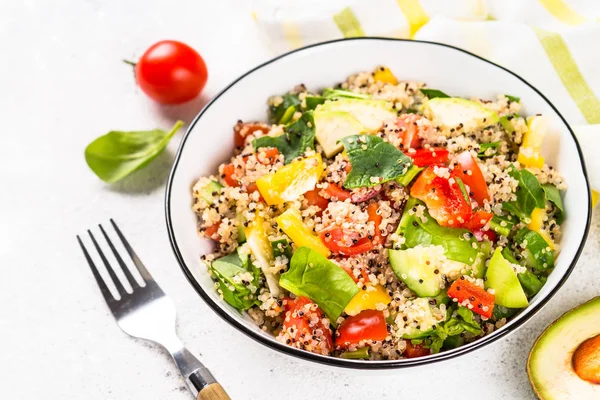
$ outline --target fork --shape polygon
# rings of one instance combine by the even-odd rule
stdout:
[[[122,271],[125,278],[132,290],[128,292],[107,259],[91,231],[87,231],[95,248],[99,255],[119,295],[114,297],[103,278],[78,234],[77,239],[103,296],[117,323],[124,332],[131,336],[152,341],[164,347],[171,355],[194,396],[199,400],[230,400],[228,395],[204,365],[189,351],[185,347],[176,335],[175,327],[176,313],[174,303],[162,290],[147,270],[114,221],[110,219],[111,224],[133,262],[143,281],[143,286],[138,283],[125,263],[109,237],[103,227],[99,225],[100,230],[105,239]]]

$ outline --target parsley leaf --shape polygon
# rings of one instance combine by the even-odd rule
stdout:
[[[284,155],[284,163],[287,164],[304,153],[307,148],[314,149],[315,125],[312,110],[305,113],[297,120],[286,126],[283,134],[278,136],[265,136],[258,138],[253,141],[253,147],[256,150],[262,147],[274,147],[278,149],[280,153]]]
[[[412,165],[411,159],[393,145],[374,135],[354,135],[343,138],[342,141],[350,161],[352,168],[343,185],[346,188],[354,188],[375,186],[404,176]]]

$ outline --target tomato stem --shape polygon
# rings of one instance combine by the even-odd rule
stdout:
[[[122,61],[127,64],[135,68],[137,64],[138,63],[129,60],[123,59]]]

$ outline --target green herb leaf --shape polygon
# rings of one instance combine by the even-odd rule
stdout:
[[[468,205],[469,203],[470,205],[470,199],[467,191],[465,186],[463,182],[460,178],[456,176],[455,179],[460,189],[464,199]]]
[[[443,323],[437,325],[430,337],[426,340],[426,344],[430,349],[433,354],[439,352],[442,347],[446,347],[447,340],[453,337],[456,337],[466,331],[476,335],[481,334],[481,327],[474,319],[474,315],[472,311],[465,307],[461,306],[457,309],[456,314]],[[447,347],[454,347],[453,344]]]
[[[393,145],[374,135],[354,135],[346,137],[341,140],[344,146],[350,161],[352,168],[343,185],[346,188],[354,188],[375,186],[401,177],[407,173],[412,164],[411,159]]]
[[[246,310],[251,307],[260,303],[255,294],[251,290],[249,285],[247,286],[242,283],[237,283],[234,277],[245,275],[249,272],[253,273],[253,279],[251,283],[256,290],[259,283],[257,277],[256,272],[246,254],[237,252],[230,254],[215,260],[210,264],[210,268],[217,281],[218,288],[223,297],[226,302],[241,311]]]
[[[306,106],[306,110],[314,110],[318,105],[322,104],[326,101],[325,97],[308,95],[305,99]]]
[[[532,211],[536,208],[544,208],[546,199],[544,190],[535,175],[525,169],[518,170],[514,165],[511,165],[508,172],[510,176],[517,180],[519,184],[517,194],[517,200],[503,203],[502,209],[512,213],[517,216],[522,220],[530,218]]]
[[[565,214],[564,207],[560,193],[558,189],[554,185],[546,184],[541,186],[545,193],[546,199],[556,207],[555,215],[557,223],[560,225],[564,222]]]
[[[327,99],[347,98],[362,99],[369,99],[372,97],[366,94],[349,91],[341,89],[326,88],[323,92],[323,97]]]
[[[520,97],[508,95],[506,93],[504,96],[507,98],[512,102],[518,102],[516,103],[520,102]]]
[[[287,164],[304,153],[307,148],[314,149],[315,128],[315,124],[312,111],[307,111],[299,119],[286,126],[283,134],[278,136],[265,136],[258,138],[253,141],[253,147],[256,150],[262,147],[274,147],[278,149],[280,153],[284,155],[284,163]]]
[[[281,96],[283,100],[281,103],[276,106],[270,106],[270,118],[273,123],[279,124],[283,124],[289,122],[289,118],[287,121],[282,120],[286,112],[289,116],[290,111],[288,111],[292,106],[293,110],[291,116],[297,110],[301,102],[297,94],[287,93]]]
[[[430,89],[422,88],[420,90],[424,95],[430,99],[437,98],[450,98],[450,96],[439,90],[434,89]]]
[[[102,180],[110,183],[118,181],[133,172],[147,165],[161,153],[178,130],[184,123],[179,120],[168,132],[160,129],[148,131],[133,131],[129,132],[117,131],[112,131],[98,138],[88,145],[85,150],[85,159],[91,170]]]
[[[540,291],[544,284],[536,275],[529,271],[527,271],[517,274],[517,276],[526,295],[530,298],[536,295]]]
[[[332,325],[336,326],[336,321],[352,298],[358,291],[358,287],[345,271],[323,256],[307,247],[299,247],[292,257],[289,270],[285,273],[280,275],[280,286],[298,296],[306,296],[317,304],[329,318]]]
[[[478,157],[481,158],[486,158],[491,157],[497,154],[497,148],[499,147],[500,143],[501,142],[492,142],[488,143],[481,143],[479,147]],[[488,149],[494,149],[495,151],[490,154],[486,154]]]

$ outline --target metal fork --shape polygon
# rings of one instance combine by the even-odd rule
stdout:
[[[119,326],[123,331],[131,336],[152,341],[164,347],[171,355],[194,396],[199,400],[230,400],[229,396],[217,382],[207,368],[189,351],[185,347],[176,335],[175,329],[176,311],[173,302],[162,290],[149,273],[114,221],[109,220],[142,278],[144,284],[140,285],[133,276],[102,226],[98,226],[114,255],[127,281],[133,290],[130,294],[117,276],[91,231],[87,231],[118,293],[118,297],[113,296],[106,283],[103,279],[78,234],[77,239],[104,298]]]

